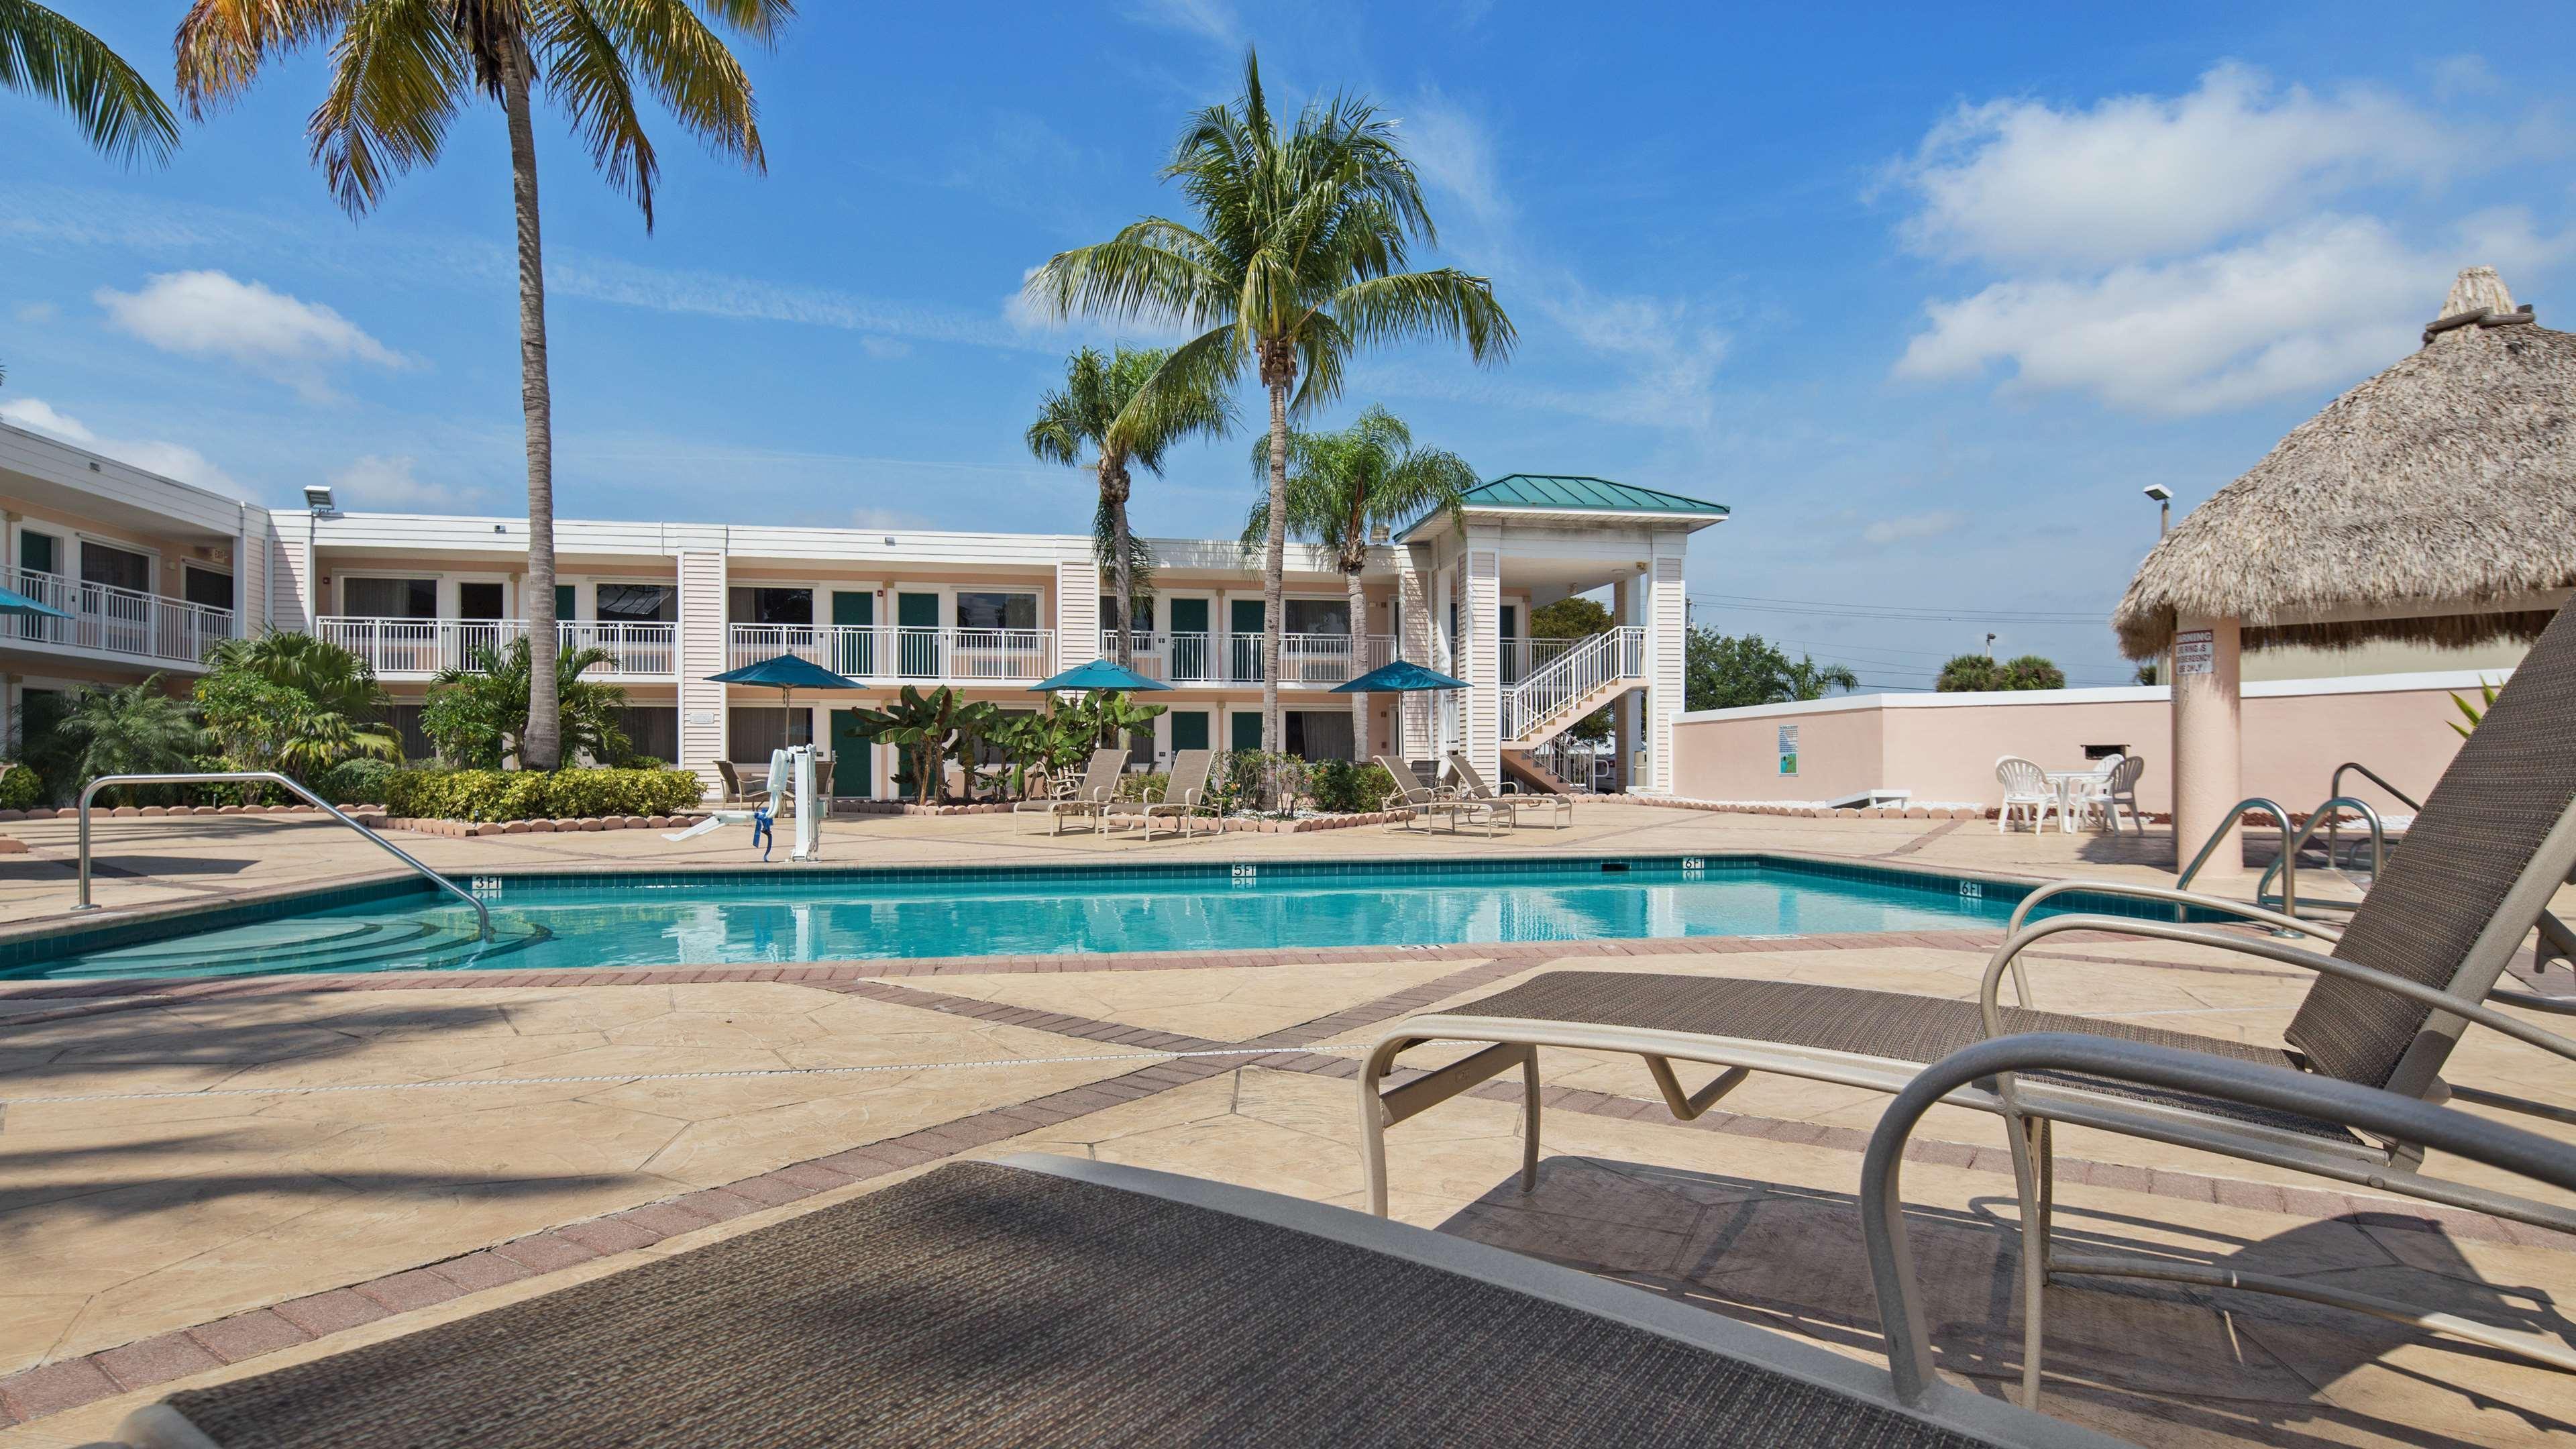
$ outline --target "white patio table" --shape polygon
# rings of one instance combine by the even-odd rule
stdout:
[[[2078,803],[2107,784],[2108,773],[2100,770],[2060,771],[2043,771],[2044,776],[2057,793],[2061,829],[2065,833],[2077,833],[2074,811]]]

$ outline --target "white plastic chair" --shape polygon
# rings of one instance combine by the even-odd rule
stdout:
[[[2112,761],[2093,797],[2094,804],[2101,814],[2107,828],[2115,834],[2120,831],[2119,812],[2125,806],[2132,827],[2143,836],[2143,818],[2134,791],[2146,765],[2142,758],[2122,756]]]
[[[2061,824],[2064,820],[2064,804],[2058,791],[2048,780],[2045,773],[2037,764],[2024,758],[2006,755],[1998,758],[1995,766],[1996,778],[2005,790],[1998,818],[1998,833],[2006,831],[2018,811],[2028,811],[2032,831],[2041,830],[2049,812],[2058,812]]]

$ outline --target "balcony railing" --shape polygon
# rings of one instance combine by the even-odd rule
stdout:
[[[447,669],[471,669],[483,650],[501,651],[528,633],[528,621],[325,617],[317,621],[316,634],[364,658],[381,676],[428,675]],[[600,648],[610,659],[586,671],[585,677],[673,676],[676,665],[676,628],[675,624],[559,620],[559,649]]]
[[[737,668],[789,653],[856,680],[896,680],[1034,682],[1054,672],[1054,632],[1050,630],[863,626],[766,625],[737,623],[729,626],[728,667]]]
[[[1262,683],[1262,637],[1254,634],[1219,636],[1202,633],[1139,632],[1133,636],[1134,668],[1139,674],[1168,683],[1227,685]],[[1286,687],[1327,687],[1343,683],[1395,659],[1395,638],[1391,635],[1291,634],[1281,636],[1281,684]],[[1116,658],[1117,632],[1109,629],[1101,634],[1101,656]]]
[[[212,644],[233,634],[233,611],[32,570],[13,570],[12,586],[20,593],[72,616],[65,619],[23,615],[0,626],[21,640],[185,663],[198,663]]]

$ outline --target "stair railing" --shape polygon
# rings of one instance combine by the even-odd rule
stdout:
[[[1645,628],[1626,625],[1599,633],[1568,649],[1527,675],[1518,685],[1502,692],[1500,735],[1504,740],[1520,739],[1559,716],[1600,686],[1619,679],[1643,678]]]
[[[101,789],[113,786],[234,782],[274,784],[294,793],[393,856],[438,887],[460,898],[477,913],[480,940],[490,941],[494,934],[489,911],[481,900],[321,798],[299,782],[273,771],[107,775],[95,778],[84,787],[78,803],[78,900],[75,910],[97,909],[92,900],[91,810],[93,798]]]

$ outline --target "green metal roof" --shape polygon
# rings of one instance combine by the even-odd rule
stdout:
[[[1507,508],[1575,512],[1686,514],[1720,520],[1731,514],[1727,506],[1595,477],[1516,474],[1501,477],[1467,490],[1462,497],[1467,508]],[[1429,519],[1427,515],[1398,532],[1398,538],[1411,533]]]

